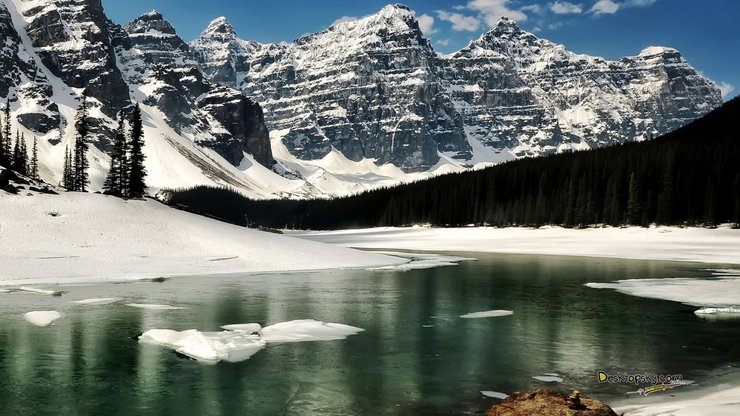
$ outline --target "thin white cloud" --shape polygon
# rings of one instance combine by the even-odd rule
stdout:
[[[609,14],[613,14],[617,12],[620,8],[620,4],[618,4],[611,0],[599,0],[594,4],[590,10],[590,12],[596,15]]]
[[[448,46],[450,42],[450,39],[439,39],[441,40],[437,40],[435,43],[440,45],[443,46]]]
[[[341,23],[346,22],[350,22],[358,20],[358,18],[357,17],[349,16],[342,16],[334,21],[332,24],[332,26]]]
[[[562,1],[556,1],[550,4],[550,9],[553,13],[558,14],[582,14],[583,9],[581,4],[574,4],[566,1],[560,2]]]
[[[455,31],[477,31],[480,27],[481,23],[479,19],[475,17],[463,15],[459,13],[449,12],[442,10],[437,10],[437,15],[440,19],[452,23],[452,29]]]
[[[657,2],[657,0],[626,0],[624,4],[625,7],[645,7],[650,6]]]
[[[727,99],[732,92],[735,91],[735,87],[733,85],[726,82],[719,82],[721,83],[717,83],[717,87],[719,88],[722,94],[723,99]]]
[[[435,18],[426,14],[423,14],[417,18],[421,31],[426,35],[430,35],[436,33],[437,29],[434,28]]]
[[[520,9],[514,9],[510,7],[510,0],[470,0],[466,7],[471,10],[478,12],[489,27],[493,27],[501,17],[507,17],[516,21],[525,21],[529,17]]]

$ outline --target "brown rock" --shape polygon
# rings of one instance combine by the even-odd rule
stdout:
[[[549,390],[542,389],[534,392],[515,393],[490,409],[486,416],[529,416],[533,415],[546,416],[617,416],[615,412],[608,406],[600,401],[583,396],[578,391],[574,391],[570,396]]]

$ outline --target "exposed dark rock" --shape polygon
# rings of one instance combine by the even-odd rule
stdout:
[[[586,397],[575,391],[571,396],[549,390],[542,389],[534,392],[515,393],[493,407],[487,412],[486,416],[530,416],[534,415],[541,416],[617,416],[615,412],[607,405],[597,400]]]

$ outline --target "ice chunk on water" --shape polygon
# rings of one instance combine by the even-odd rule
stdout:
[[[236,324],[224,325],[220,327],[225,330],[234,331],[241,331],[249,333],[255,333],[259,332],[262,328],[260,324],[256,323],[249,323],[245,324]]]
[[[534,379],[545,382],[555,382],[559,383],[563,382],[563,378],[558,375],[560,374],[554,373],[544,373],[543,375],[537,376],[533,376]]]
[[[480,393],[484,396],[503,400],[504,399],[508,397],[509,397],[509,395],[504,393],[493,391],[480,391]]]
[[[401,264],[370,268],[367,270],[380,271],[405,271],[421,269],[425,269],[446,266],[454,266],[463,261],[473,261],[476,259],[454,256],[450,256],[437,254],[415,253],[394,252],[386,251],[381,251],[376,253],[409,259],[409,262]]]
[[[246,334],[242,332],[229,331],[217,332],[201,332],[194,329],[183,331],[177,331],[165,329],[151,329],[140,336],[139,342],[164,346],[173,349],[177,352],[200,361],[215,363],[222,360],[234,362],[246,360],[266,346],[266,342],[257,335]]]
[[[720,308],[703,308],[695,311],[694,313],[698,316],[706,318],[740,318],[740,308],[732,307],[722,307]]]
[[[194,329],[183,331],[177,331],[166,329],[154,329],[147,331],[139,337],[139,341],[143,343],[165,346],[194,359],[205,362],[214,363],[223,360],[233,362],[246,360],[270,343],[334,340],[339,340],[363,331],[363,329],[347,325],[310,320],[298,320],[280,323],[263,328],[258,323],[226,325],[222,327],[227,331],[215,332],[202,332]]]
[[[27,292],[45,295],[56,296],[60,296],[64,293],[61,291],[50,290],[23,286],[17,290]]]
[[[269,343],[316,341],[339,340],[344,339],[351,335],[364,331],[363,329],[347,325],[335,323],[325,323],[320,321],[310,320],[297,320],[275,324],[264,328],[260,332],[263,339]]]
[[[37,326],[44,327],[48,326],[56,320],[62,317],[61,313],[54,311],[33,311],[24,314],[24,318],[29,322]]]
[[[104,305],[113,303],[121,299],[117,298],[92,298],[90,299],[86,299],[74,301],[71,303],[82,305]]]
[[[470,319],[478,318],[497,317],[512,315],[514,311],[506,310],[492,310],[490,311],[486,311],[470,313],[460,316],[461,318]]]
[[[9,293],[10,291],[5,289],[1,289],[0,287],[0,294],[3,293]]]
[[[144,304],[130,303],[126,305],[129,306],[143,309],[156,310],[175,310],[184,309],[186,308],[168,305],[160,304]]]

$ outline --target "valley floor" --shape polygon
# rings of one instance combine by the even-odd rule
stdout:
[[[59,195],[11,195],[0,193],[0,285],[76,283],[131,280],[170,276],[230,273],[314,270],[335,268],[368,267],[404,263],[408,260],[247,229],[170,208],[154,200],[130,201],[96,194],[66,193]]]
[[[638,227],[616,228],[567,229],[558,227],[528,228],[494,228],[490,227],[450,228],[381,228],[315,232],[311,231],[297,231],[288,233],[299,238],[349,247],[371,249],[394,249],[432,251],[489,252],[521,254],[560,255],[679,261],[690,261],[720,264],[740,264],[740,230],[733,230],[728,225],[715,229],[664,227],[642,228]]]

